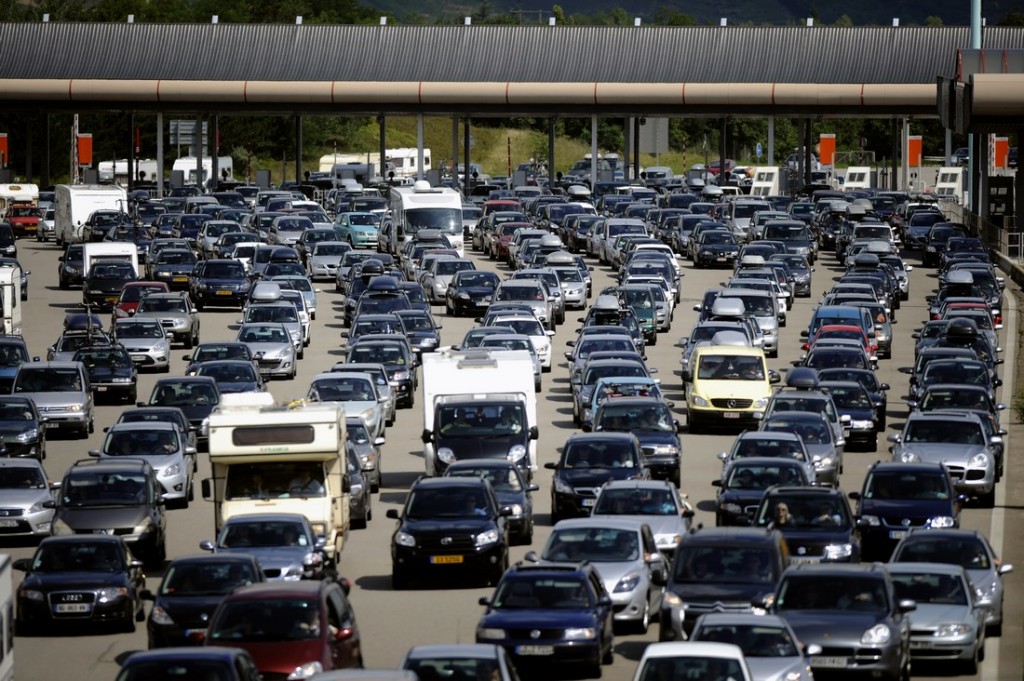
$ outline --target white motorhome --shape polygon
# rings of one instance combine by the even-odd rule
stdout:
[[[237,515],[252,513],[301,513],[308,518],[318,536],[324,539],[326,552],[336,564],[349,530],[350,483],[347,466],[345,412],[339,403],[299,403],[276,407],[269,393],[225,394],[209,418],[209,453],[213,476],[202,481],[203,499],[213,501],[215,526],[218,533],[226,520]],[[296,491],[295,481],[305,472],[316,482],[314,492]]]
[[[753,174],[750,192],[750,196],[769,196],[781,194],[781,169],[778,167],[755,167]]]
[[[395,225],[398,250],[403,242],[414,240],[420,230],[438,230],[445,234],[454,249],[463,253],[462,198],[460,193],[448,187],[431,187],[427,181],[417,181],[410,187],[391,187],[391,212]]]
[[[93,263],[97,260],[117,260],[131,262],[137,276],[141,275],[136,244],[129,242],[90,242],[83,245],[83,277],[88,274]]]
[[[3,334],[8,335],[22,335],[23,331],[22,312],[22,271],[20,267],[2,267],[0,271],[0,306],[2,306]]]
[[[56,185],[55,190],[55,230],[57,246],[63,247],[67,243],[79,243],[83,241],[83,225],[94,211],[107,209],[124,211],[127,207],[127,194],[124,188],[114,185]]]
[[[173,161],[172,171],[183,171],[186,184],[197,184],[196,175],[197,164],[196,157],[181,157]],[[233,178],[233,161],[231,156],[218,156],[218,173],[223,177]],[[202,178],[201,183],[205,186],[212,174],[212,157],[202,157]]]
[[[34,184],[23,184],[0,184],[0,216],[5,215],[12,203],[38,205],[39,192],[38,185]]]
[[[537,412],[533,358],[529,352],[518,350],[475,349],[463,351],[447,349],[423,355],[423,451],[427,475],[439,475],[455,460],[469,458],[499,458],[517,462],[528,479],[537,468]]]
[[[863,167],[849,166],[846,171],[843,184],[844,190],[856,190],[869,189],[873,186],[872,179],[875,169],[868,167]]]

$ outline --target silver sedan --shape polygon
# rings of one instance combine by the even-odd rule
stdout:
[[[246,344],[256,361],[261,375],[268,377],[294,378],[296,371],[296,358],[295,347],[288,329],[282,323],[254,322],[243,324],[239,329],[236,340]]]
[[[709,613],[697,618],[690,640],[720,642],[737,644],[742,650],[754,681],[813,681],[813,676],[799,641],[787,622],[777,615]]]

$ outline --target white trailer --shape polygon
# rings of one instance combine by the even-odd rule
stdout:
[[[203,498],[214,503],[215,528],[218,533],[226,520],[237,515],[256,513],[301,513],[307,517],[330,557],[336,565],[348,534],[350,523],[350,487],[346,451],[346,414],[339,403],[297,403],[276,407],[268,393],[223,395],[219,405],[209,417],[209,454],[213,477],[201,481]],[[306,492],[295,492],[292,481],[304,471],[323,487]]]
[[[873,168],[869,167],[859,167],[851,166],[847,168],[843,185],[844,190],[856,190],[869,189],[873,186],[872,181],[872,176],[875,172]]]
[[[750,192],[750,196],[769,196],[781,194],[781,169],[778,167],[755,167],[752,180]]]
[[[21,183],[22,184],[0,184],[0,216],[4,216],[12,204],[29,204],[34,206],[38,204],[39,192],[38,185]]]
[[[0,307],[2,307],[3,321],[3,335],[22,335],[23,331],[22,313],[23,309],[21,294],[22,288],[22,271],[20,267],[2,267],[0,271]]]
[[[531,354],[526,351],[478,349],[459,351],[445,349],[423,355],[423,432],[425,466],[427,475],[435,475],[443,465],[439,465],[435,444],[435,410],[444,402],[464,398],[479,405],[491,400],[513,400],[522,405],[525,422],[519,424],[520,432],[528,436],[527,454],[530,472],[537,470],[537,405],[534,387],[534,366]],[[515,458],[511,450],[508,454],[510,459]]]
[[[448,187],[431,187],[427,181],[417,181],[410,187],[392,187],[390,191],[392,216],[396,226],[397,252],[403,242],[414,240],[419,230],[440,230],[446,236],[452,247],[460,253],[464,253],[462,217],[463,198],[460,193]]]
[[[79,243],[83,241],[83,225],[94,211],[107,209],[127,211],[127,194],[124,188],[114,185],[56,185],[55,190],[55,231],[57,245],[62,247],[67,243]]]
[[[136,244],[129,242],[92,242],[83,245],[83,276],[87,276],[93,263],[97,260],[116,260],[130,262],[135,270],[136,276],[140,276],[139,262]]]

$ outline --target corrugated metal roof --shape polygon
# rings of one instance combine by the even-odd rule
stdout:
[[[934,83],[937,75],[954,76],[956,49],[969,45],[968,27],[734,27],[418,26],[8,23],[0,25],[0,75],[13,79],[119,79],[301,81],[604,82],[649,83],[722,82],[745,83]],[[1024,30],[1017,28],[987,28],[984,37],[986,49],[1024,49]]]

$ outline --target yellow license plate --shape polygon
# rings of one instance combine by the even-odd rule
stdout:
[[[438,556],[431,556],[430,561],[433,564],[459,564],[463,562],[463,556],[459,555],[444,555]]]
[[[174,277],[173,280],[175,282],[187,282],[189,278],[185,277]]]
[[[234,292],[230,291],[221,290],[216,292],[216,295],[230,295]]]

